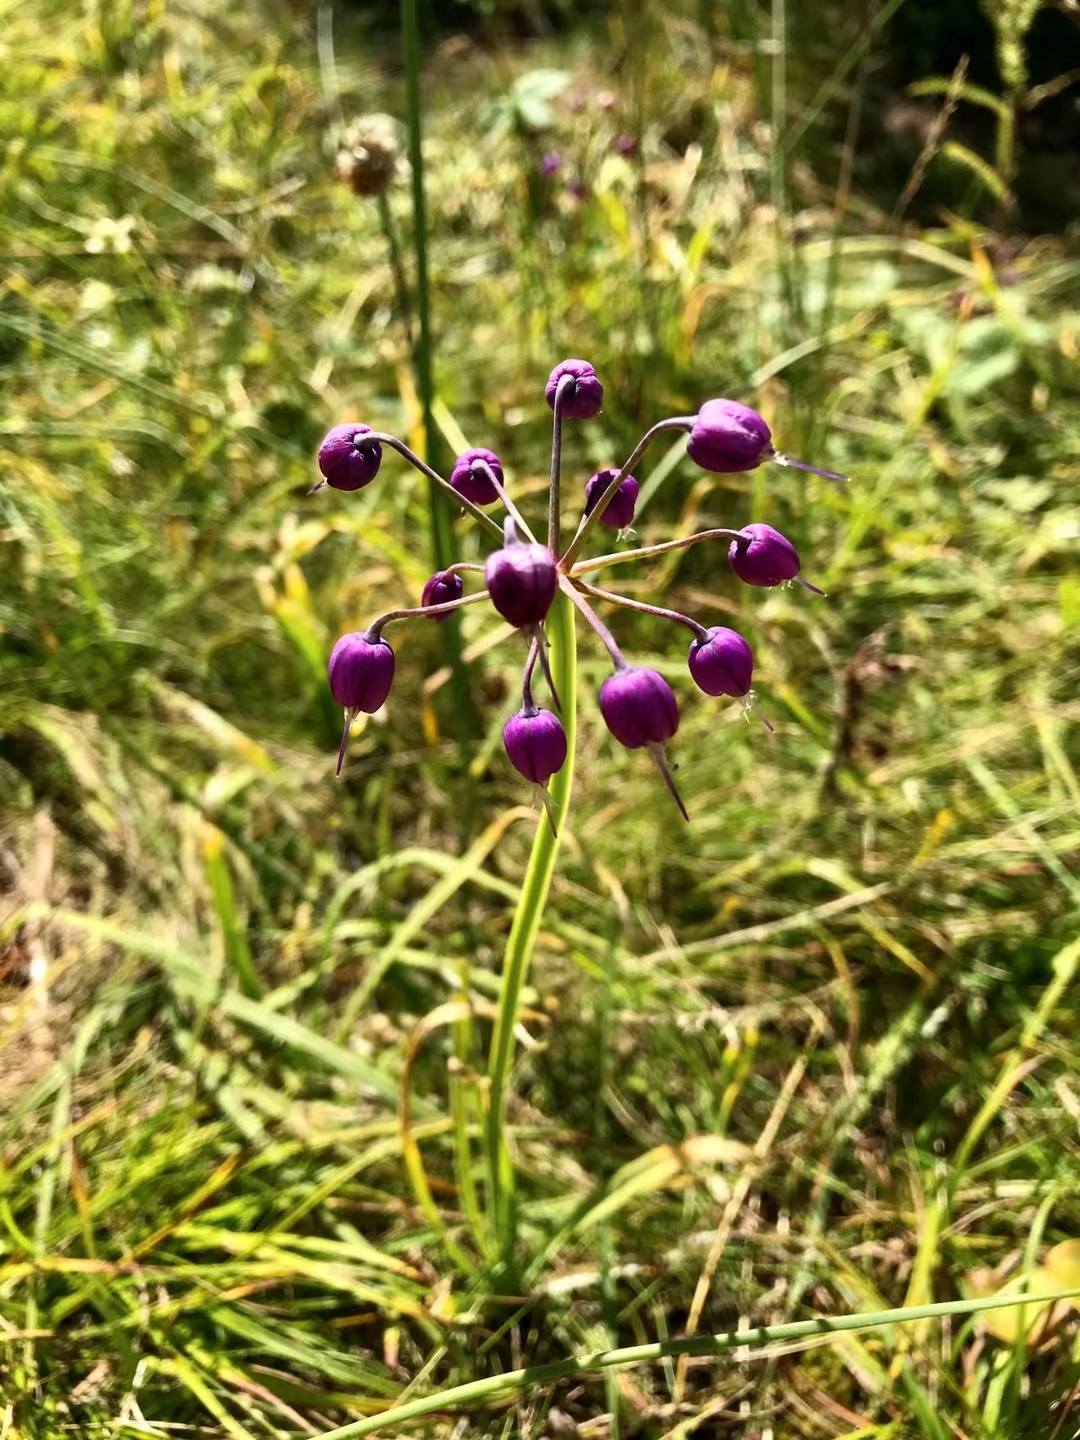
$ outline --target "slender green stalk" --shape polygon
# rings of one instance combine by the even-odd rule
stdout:
[[[681,549],[715,538],[736,540],[746,543],[748,537],[741,532],[725,528],[714,528],[670,541],[638,549],[616,552],[577,562],[569,573],[575,578],[613,565],[654,556]]]
[[[489,1059],[489,1092],[486,1131],[489,1184],[488,1211],[495,1230],[498,1249],[508,1273],[513,1271],[516,1231],[513,1166],[505,1140],[505,1105],[519,1005],[569,809],[573,776],[576,727],[576,638],[573,608],[564,594],[556,594],[545,626],[550,643],[550,667],[562,704],[562,719],[567,734],[568,752],[566,763],[550,782],[552,825],[545,816],[538,817],[533,845],[504,958],[502,982]]]
[[[413,211],[413,239],[415,263],[415,303],[417,326],[412,339],[413,366],[423,414],[426,462],[434,471],[439,469],[440,436],[433,414],[434,393],[432,363],[433,350],[430,293],[428,281],[426,210],[422,140],[421,51],[417,0],[402,0],[402,45],[405,73]],[[455,710],[460,720],[462,741],[477,732],[462,650],[459,622],[453,615],[445,625],[445,643],[451,671]],[[451,513],[448,503],[429,475],[428,498],[434,567],[443,570],[453,561]]]
[[[675,622],[683,625],[690,629],[699,641],[705,642],[709,636],[706,628],[690,617],[668,608],[653,605],[595,587],[584,581],[578,581],[578,588],[593,598],[605,601],[614,605]]]
[[[431,311],[427,264],[426,206],[422,141],[421,56],[417,0],[402,0],[402,43],[406,80],[406,92],[413,213],[413,239],[415,262],[415,298],[418,326],[412,353],[417,386],[422,408],[426,445],[426,460],[432,468],[438,470],[439,435],[432,413],[433,395]],[[434,486],[429,487],[429,504],[432,526],[433,557],[436,568],[442,569],[452,561],[449,509]]]
[[[377,197],[377,205],[381,228],[386,241],[399,319],[402,325],[410,352],[415,354],[415,344],[412,325],[412,302],[392,214],[386,192],[381,190]]]
[[[573,377],[564,374],[560,379],[556,388],[553,409],[553,434],[550,479],[547,547],[557,556],[558,552],[561,513],[560,506],[561,455],[563,410],[565,395],[574,383]]]
[[[323,1434],[320,1440],[357,1440],[381,1430],[394,1434],[405,1422],[472,1402],[486,1403],[504,1394],[571,1377],[682,1355],[698,1356],[723,1353],[743,1348],[750,1350],[826,1338],[831,1335],[886,1328],[898,1324],[976,1314],[988,1310],[1033,1303],[1052,1304],[1080,1296],[1080,1287],[1046,1294],[1009,1294],[794,1322],[777,1326],[649,1343],[615,1349],[593,1351],[571,1359],[512,1370],[442,1390]]]

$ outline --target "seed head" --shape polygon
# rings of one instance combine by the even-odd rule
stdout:
[[[456,459],[449,481],[454,489],[466,499],[477,505],[490,505],[499,499],[498,492],[477,462],[481,462],[491,469],[500,485],[504,485],[504,477],[500,459],[494,452],[484,448],[475,448],[466,451]]]
[[[601,523],[613,529],[620,530],[632,524],[639,492],[639,484],[631,474],[623,478],[614,496],[601,517]],[[592,475],[586,486],[585,514],[589,515],[617,473],[615,469],[608,469]]]
[[[617,671],[606,679],[600,689],[599,702],[605,723],[617,741],[628,748],[663,745],[674,736],[680,723],[676,697],[670,685],[657,671],[647,667],[635,666]]]
[[[382,449],[378,441],[364,441],[363,437],[372,433],[371,427],[357,422],[335,425],[325,436],[318,453],[318,466],[328,486],[344,491],[357,491],[374,479],[381,465]]]
[[[334,646],[328,665],[328,675],[331,693],[336,703],[348,710],[373,713],[380,708],[388,696],[394,676],[395,662],[394,652],[386,641],[379,638],[373,640],[361,632],[352,632],[341,637]]]
[[[715,399],[706,402],[701,408],[690,433],[687,452],[692,460],[704,469],[717,473],[737,473],[753,469],[774,454],[769,427],[761,415],[746,405],[726,399]]]
[[[546,386],[545,393],[548,405],[553,411],[560,379],[565,375],[571,376],[575,383],[564,391],[561,412],[567,418],[581,419],[590,418],[598,414],[602,407],[604,390],[592,365],[583,360],[570,358],[561,362],[552,370]]]
[[[343,134],[337,159],[336,172],[339,178],[349,184],[357,196],[372,196],[385,191],[395,177],[398,161],[398,147],[394,122],[389,116],[374,114],[361,117],[349,125]]]
[[[800,560],[794,545],[774,528],[764,523],[755,523],[745,526],[741,532],[747,541],[732,540],[727,556],[735,572],[745,583],[762,587],[772,587],[797,577],[800,569]]]
[[[512,542],[489,555],[485,567],[485,581],[495,608],[510,624],[518,628],[540,624],[547,615],[557,587],[557,575],[554,557],[546,547],[535,543]]]
[[[567,758],[567,738],[562,723],[553,712],[533,706],[524,708],[506,722],[503,733],[504,746],[511,763],[518,772],[535,784],[546,785],[552,776],[561,769]]]
[[[754,658],[750,645],[737,631],[724,627],[709,628],[707,640],[694,639],[689,649],[688,666],[694,682],[706,695],[740,697],[747,695],[751,687]]]
[[[464,586],[460,574],[438,571],[428,579],[423,588],[421,600],[421,606],[436,606],[462,598]],[[431,616],[436,623],[442,623],[449,618],[448,614]]]

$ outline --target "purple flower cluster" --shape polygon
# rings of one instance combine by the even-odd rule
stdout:
[[[494,451],[470,448],[457,458],[448,481],[435,473],[396,438],[359,423],[338,424],[328,433],[318,453],[321,483],[348,492],[367,486],[379,472],[384,446],[393,448],[449,493],[502,542],[482,566],[460,563],[433,574],[423,587],[420,607],[384,614],[365,631],[346,634],[335,645],[329,661],[329,689],[346,713],[337,769],[340,775],[353,718],[379,709],[388,698],[394,675],[394,653],[381,632],[391,621],[423,615],[439,623],[460,607],[488,598],[499,615],[528,641],[520,708],[505,724],[503,740],[511,765],[542,792],[567,761],[568,743],[546,656],[545,621],[560,590],[598,634],[614,667],[599,689],[599,710],[615,741],[630,749],[649,749],[684,817],[686,812],[667,765],[664,748],[679,729],[679,706],[670,682],[656,669],[629,663],[589,602],[596,599],[679,622],[693,633],[686,664],[694,684],[707,696],[735,698],[753,706],[754,651],[734,628],[705,625],[679,612],[597,588],[584,577],[600,568],[714,539],[728,540],[728,560],[735,575],[747,585],[770,588],[791,580],[820,595],[800,574],[801,561],[793,543],[769,524],[703,531],[683,539],[588,560],[576,558],[590,532],[600,523],[625,535],[634,519],[640,492],[632,471],[656,435],[672,430],[688,432],[687,454],[701,468],[720,474],[747,472],[768,461],[840,480],[847,478],[791,459],[774,449],[770,429],[761,415],[736,400],[709,399],[695,416],[676,416],[652,426],[624,465],[596,472],[584,485],[579,523],[571,543],[563,549],[559,531],[562,422],[595,418],[603,406],[604,390],[591,363],[568,358],[553,369],[544,392],[554,417],[551,487],[546,544],[535,538],[507,492],[502,464]],[[546,678],[553,709],[537,707],[531,690],[537,663]],[[465,595],[463,573],[482,570],[485,589]],[[482,508],[501,502],[507,513],[502,532]]]

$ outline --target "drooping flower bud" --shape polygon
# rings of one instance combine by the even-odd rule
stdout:
[[[356,422],[334,426],[325,436],[318,453],[318,466],[328,486],[344,491],[357,491],[374,479],[381,465],[382,449],[378,441],[364,441],[364,436],[372,434],[371,427]]]
[[[760,414],[742,403],[726,399],[712,399],[702,406],[690,430],[687,453],[696,464],[715,473],[738,473],[754,469],[763,461],[770,461],[842,482],[848,481],[846,476],[793,459],[774,448],[770,428]]]
[[[761,462],[774,454],[770,429],[761,415],[746,405],[726,399],[712,399],[702,406],[690,432],[687,453],[696,464],[715,473],[738,473],[756,468]]]
[[[500,459],[494,452],[484,448],[473,448],[465,452],[456,459],[450,478],[451,486],[466,499],[477,505],[490,505],[499,499],[498,491],[488,476],[477,462],[481,462],[493,472],[499,484],[504,485],[504,477]]]
[[[351,724],[357,713],[375,713],[387,699],[394,677],[395,657],[390,645],[379,637],[373,638],[361,632],[352,632],[341,637],[334,646],[328,665],[329,685],[334,701],[345,708],[345,720],[335,773],[340,777],[345,755]]]
[[[688,666],[693,680],[704,693],[711,696],[725,695],[737,698],[747,695],[751,687],[754,661],[752,650],[748,643],[738,632],[726,627],[709,628],[707,640],[695,639],[691,644],[688,656]]]
[[[676,697],[669,683],[656,671],[648,667],[634,666],[617,671],[603,682],[599,695],[600,708],[607,727],[619,743],[629,748],[663,745],[674,736],[680,723]]]
[[[621,530],[631,525],[633,521],[639,492],[639,484],[632,475],[627,475],[622,480],[615,494],[601,517],[601,523],[613,529]],[[613,469],[609,469],[593,474],[586,486],[585,516],[589,515],[618,472]]]
[[[502,617],[517,628],[540,624],[546,616],[554,597],[558,582],[554,557],[547,547],[534,543],[522,543],[514,541],[489,555],[485,567],[485,580],[493,604]]]
[[[553,410],[560,379],[565,375],[571,376],[574,382],[564,390],[561,411],[562,415],[568,418],[581,419],[590,418],[598,414],[602,407],[604,390],[592,365],[583,360],[571,358],[560,362],[550,374],[545,391],[548,406]]]
[[[421,605],[425,607],[439,605],[460,599],[463,594],[463,582],[459,573],[438,571],[427,580],[422,590]],[[436,623],[442,623],[449,618],[448,614],[431,616]]]
[[[732,540],[727,557],[736,573],[745,583],[762,587],[772,587],[797,577],[800,569],[800,558],[793,544],[771,526],[763,523],[754,523],[744,527],[740,533],[746,540]]]
[[[554,713],[546,709],[525,706],[506,722],[503,733],[504,746],[511,763],[518,772],[533,783],[545,786],[553,775],[561,769],[567,758],[567,738],[562,724]]]
[[[334,646],[328,665],[328,675],[331,693],[336,703],[349,710],[373,714],[385,701],[391,688],[395,667],[394,651],[382,638],[372,639],[362,632],[352,632],[341,637]]]

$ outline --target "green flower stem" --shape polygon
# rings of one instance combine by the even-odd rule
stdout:
[[[386,625],[404,619],[420,617],[431,619],[449,615],[464,607],[478,603],[489,598],[487,589],[479,592],[440,604],[402,609],[386,613],[373,622],[364,633],[368,640],[377,642],[381,637],[381,631]]]
[[[501,544],[503,537],[501,528],[495,521],[476,505],[462,496],[439,474],[398,438],[385,432],[374,431],[362,437],[364,443],[377,441],[394,449],[419,471],[426,476],[433,486],[439,487],[453,498],[454,502],[495,535]],[[446,565],[439,566],[436,562],[438,568],[447,568],[450,562],[448,554]]]
[[[775,1326],[587,1352],[579,1357],[508,1371],[442,1390],[322,1434],[319,1440],[357,1440],[381,1430],[394,1434],[407,1421],[474,1402],[487,1403],[500,1396],[568,1378],[683,1355],[698,1356],[723,1353],[743,1348],[750,1350],[826,1338],[831,1335],[887,1328],[895,1324],[972,1315],[988,1310],[1027,1304],[1043,1306],[1078,1297],[1080,1287],[1055,1292],[1023,1295],[1007,1294],[802,1321]]]
[[[547,544],[553,555],[558,556],[559,533],[561,517],[560,502],[561,461],[563,406],[566,393],[576,383],[572,376],[564,374],[557,383],[553,406],[553,431],[549,497],[548,529]]]
[[[573,608],[564,594],[557,593],[546,621],[552,673],[562,701],[562,717],[567,737],[567,761],[550,783],[552,825],[543,816],[538,819],[533,845],[505,953],[501,988],[489,1059],[489,1088],[486,1130],[489,1185],[488,1211],[494,1228],[498,1248],[509,1275],[513,1272],[516,1231],[513,1164],[505,1141],[506,1092],[513,1058],[514,1038],[521,993],[525,983],[569,809],[573,776],[576,728],[576,637]]]
[[[593,598],[605,601],[614,605],[673,621],[685,626],[693,632],[697,640],[704,642],[708,639],[707,629],[698,622],[687,616],[668,608],[652,605],[593,586],[581,580],[579,588]]]
[[[530,543],[536,543],[536,539],[527,522],[510,497],[505,488],[499,481],[490,465],[481,460],[472,462],[490,482],[497,493],[508,513],[514,520],[519,531],[524,534]]]
[[[402,45],[406,82],[406,102],[413,213],[412,235],[414,250],[418,329],[412,348],[412,357],[422,411],[428,457],[435,466],[438,458],[438,433],[432,414],[434,391],[430,291],[428,281],[425,181],[422,139],[421,68],[420,26],[417,0],[403,0],[401,8]],[[452,561],[450,510],[431,484],[428,497],[431,522],[434,562],[438,570]]]
[[[376,197],[381,230],[386,241],[398,312],[410,352],[414,352],[415,346],[412,324],[412,299],[406,277],[396,231],[386,192],[381,190]]]
[[[433,337],[428,267],[425,174],[423,149],[422,64],[419,0],[401,0],[401,37],[406,86],[406,106],[412,201],[412,237],[414,257],[416,327],[412,331],[411,356],[422,409],[428,484],[427,499],[435,570],[444,570],[453,560],[453,517],[456,512],[446,501],[447,483],[437,476],[440,463],[440,433],[434,419]],[[443,641],[451,670],[451,686],[457,721],[460,754],[466,758],[469,741],[479,736],[478,722],[469,686],[458,616],[450,616],[445,625]],[[461,834],[467,834],[472,824],[472,793],[461,810]]]
[[[575,578],[612,565],[659,555],[668,552],[687,548],[692,545],[716,538],[734,539],[748,546],[750,538],[738,530],[717,528],[701,532],[679,539],[629,551],[615,552],[576,563],[568,573]]]
[[[611,632],[584,599],[578,588],[574,586],[564,577],[560,577],[560,587],[570,601],[581,613],[596,633],[607,650],[616,670],[623,670],[629,668]]]

